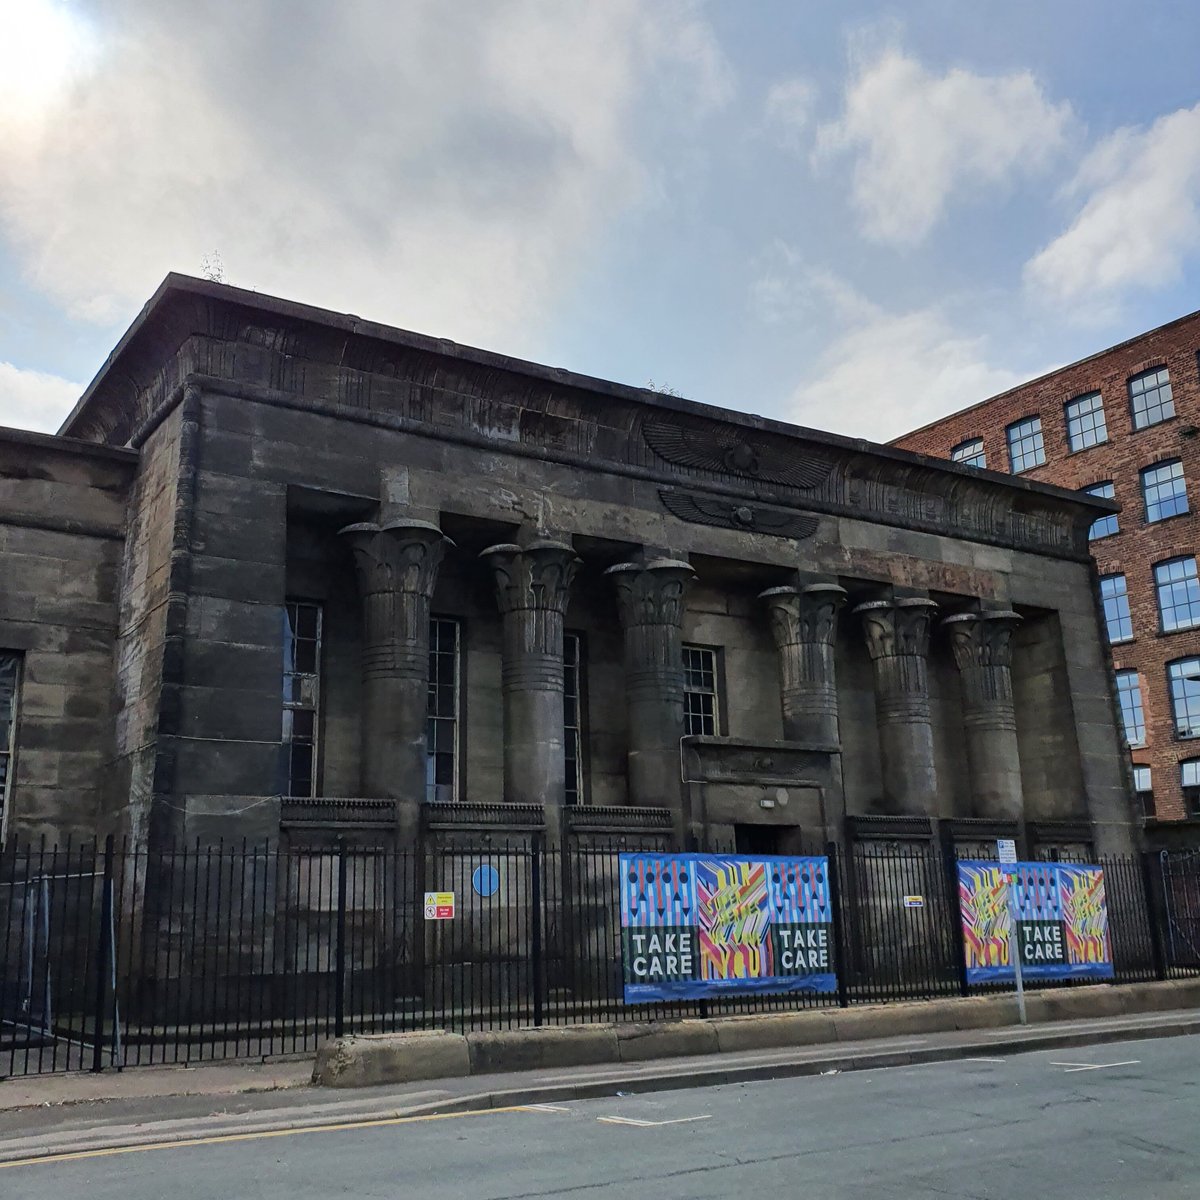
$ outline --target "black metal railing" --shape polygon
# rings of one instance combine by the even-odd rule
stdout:
[[[967,988],[962,952],[954,853],[927,840],[861,841],[840,855],[830,846],[837,992],[627,1006],[623,1001],[617,855],[623,850],[661,848],[655,831],[617,837],[595,831],[548,848],[539,829],[509,836],[462,831],[419,852],[336,843],[319,846],[193,846],[154,851],[121,844],[9,848],[0,853],[0,1076],[311,1052],[329,1036],[439,1028],[471,1030],[757,1012],[951,996],[1004,987]],[[1200,857],[1184,855],[1098,859],[1105,875],[1115,979],[1126,983],[1200,972]],[[453,892],[454,919],[427,918],[425,894]]]

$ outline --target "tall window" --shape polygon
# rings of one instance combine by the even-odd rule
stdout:
[[[1119,531],[1117,514],[1113,513],[1099,518],[1091,526],[1089,532],[1089,540],[1095,540],[1115,534]],[[1087,494],[1109,499],[1115,499],[1115,489],[1112,481],[1103,481],[1081,489]]]
[[[1200,580],[1197,573],[1197,563],[1194,556],[1173,559],[1153,566],[1162,632],[1169,632],[1200,626]]]
[[[690,735],[716,735],[719,731],[719,717],[717,661],[717,653],[713,648],[685,645],[683,651],[685,674],[685,732]]]
[[[1173,459],[1155,464],[1142,470],[1141,476],[1146,522],[1154,522],[1188,512],[1188,502],[1181,460]]]
[[[564,744],[565,766],[565,802],[569,804],[581,804],[583,797],[582,728],[582,644],[580,636],[575,634],[565,634],[564,639]]]
[[[952,448],[950,456],[951,460],[966,465],[982,468],[986,467],[986,456],[983,438],[974,438],[962,442]]]
[[[430,621],[429,678],[427,717],[426,798],[430,802],[452,802],[458,799],[460,658],[460,623],[454,619],[434,618]]]
[[[1191,759],[1180,762],[1181,782],[1185,807],[1189,817],[1200,817],[1200,759]]]
[[[20,653],[0,651],[0,839],[5,829],[5,819],[9,811],[12,780],[12,774],[22,661]]]
[[[1098,391],[1070,400],[1065,406],[1065,413],[1069,448],[1074,452],[1107,442],[1107,433],[1102,398]]]
[[[322,627],[322,609],[319,603],[296,600],[285,603],[283,634],[284,667],[283,680],[282,769],[282,793],[289,796],[308,797],[316,795],[317,783],[318,728]]]
[[[1100,577],[1100,587],[1109,643],[1114,644],[1132,639],[1134,635],[1125,577],[1122,573]]]
[[[1134,429],[1140,429],[1163,421],[1175,415],[1171,386],[1166,366],[1147,371],[1133,377],[1128,381],[1128,386]]]
[[[1133,765],[1133,772],[1135,797],[1140,807],[1143,816],[1148,818],[1155,816],[1155,804],[1152,786],[1151,767],[1142,765]]]
[[[1039,416],[1033,416],[1008,426],[1006,431],[1011,473],[1020,473],[1045,463],[1046,459],[1045,455],[1041,421]]]
[[[1200,736],[1200,658],[1193,657],[1168,663],[1168,678],[1176,737],[1182,740]]]
[[[1145,722],[1139,676],[1136,670],[1116,671],[1117,692],[1124,731],[1127,743],[1131,746],[1142,746],[1145,740]]]

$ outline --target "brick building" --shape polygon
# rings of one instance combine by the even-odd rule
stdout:
[[[1200,473],[1200,313],[1194,313],[911,432],[892,443],[903,448],[1114,498],[1123,506],[1118,516],[1099,519],[1090,532],[1135,786],[1151,833],[1179,835],[1179,820],[1200,821],[1200,589],[1196,559]]]

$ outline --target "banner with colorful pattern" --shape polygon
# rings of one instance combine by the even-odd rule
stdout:
[[[830,992],[836,990],[833,917],[826,857],[752,857],[632,853],[620,855],[620,911],[625,1001],[629,1004],[745,993]]]
[[[968,983],[1012,980],[1015,976],[1009,958],[1010,911],[1008,889],[1013,886],[1023,977],[1032,979],[1059,978],[1112,978],[1113,966],[1103,871],[1097,866],[1023,861],[1009,868],[1014,874],[1006,876],[998,862],[963,861],[958,864],[959,894]]]

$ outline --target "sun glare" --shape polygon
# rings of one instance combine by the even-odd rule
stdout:
[[[93,30],[74,5],[56,0],[0,0],[0,117],[34,116],[56,98],[86,64],[96,47]]]

